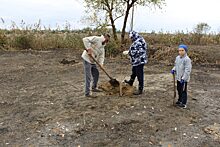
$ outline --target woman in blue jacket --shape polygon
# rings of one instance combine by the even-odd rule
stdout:
[[[143,37],[138,34],[137,32],[133,31],[132,30],[129,34],[129,37],[132,41],[132,43],[128,51],[124,51],[123,54],[127,54],[129,55],[131,59],[132,69],[132,73],[130,79],[131,80],[125,80],[125,83],[127,83],[131,86],[132,86],[134,82],[136,77],[137,77],[139,84],[138,90],[135,93],[134,91],[134,95],[138,95],[142,94],[144,86],[144,66],[147,62],[147,45]]]

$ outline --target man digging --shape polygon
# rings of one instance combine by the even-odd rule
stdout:
[[[85,96],[94,98],[97,96],[91,95],[90,90],[91,77],[93,78],[92,91],[93,92],[101,92],[98,88],[97,90],[97,85],[99,78],[99,71],[94,61],[90,56],[91,56],[103,67],[105,56],[105,50],[104,48],[105,46],[108,42],[110,38],[110,35],[108,34],[103,35],[105,36],[92,36],[83,38],[83,42],[86,49],[82,54],[83,62],[84,66],[85,84]]]

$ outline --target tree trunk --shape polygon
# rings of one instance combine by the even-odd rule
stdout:
[[[112,15],[112,12],[109,12],[109,16],[112,28],[113,33],[113,37],[116,42],[118,42],[118,37],[117,36],[115,23]]]
[[[131,4],[130,5],[128,0],[127,7],[125,14],[123,26],[121,36],[121,41],[122,45],[125,44],[125,32],[128,18],[130,9],[132,7],[133,3]]]

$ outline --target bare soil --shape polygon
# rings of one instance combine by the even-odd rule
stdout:
[[[151,146],[160,147],[215,147],[220,146],[220,137],[215,135],[220,133],[219,127],[214,131],[218,133],[209,133],[210,129],[209,127],[220,123],[220,68],[214,59],[212,64],[194,64],[188,91],[188,105],[187,109],[181,109],[173,106],[173,87],[172,76],[169,72],[173,66],[156,62],[152,59],[145,67],[145,84],[144,93],[140,96],[125,96],[121,97],[117,94],[97,93],[98,97],[94,99],[84,97],[84,78],[82,61],[80,57],[81,51],[71,50],[67,49],[59,50],[36,51],[0,51],[0,146],[14,146],[18,147],[29,146],[63,146],[98,147],[106,146],[121,147]],[[122,81],[129,78],[131,67],[127,58],[115,58],[113,59],[107,59],[105,67],[108,72],[118,80]],[[211,58],[220,59],[219,54],[219,47],[214,47],[210,53],[204,46],[202,52]],[[100,84],[109,80],[104,73],[100,71]],[[75,61],[68,64],[64,64],[60,63],[64,59]]]

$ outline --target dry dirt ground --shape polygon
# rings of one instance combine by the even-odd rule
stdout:
[[[27,146],[43,146],[100,147],[104,146],[121,147],[193,147],[215,147],[220,146],[220,131],[219,127],[220,119],[220,70],[219,66],[202,65],[194,65],[188,91],[188,109],[181,109],[173,106],[173,89],[172,76],[169,72],[172,67],[167,65],[155,63],[151,61],[145,67],[145,92],[140,96],[128,96],[120,97],[117,95],[107,95],[103,92],[98,94],[98,98],[93,99],[84,97],[83,91],[84,87],[83,68],[80,56],[80,51],[65,49],[61,50],[33,51],[0,51],[0,147],[11,146],[20,147]],[[129,77],[131,68],[127,59],[116,58],[118,59],[107,59],[105,67],[110,74],[121,81]],[[76,61],[68,65],[59,63],[63,58]],[[100,71],[100,83],[108,81],[108,78]],[[205,128],[214,125],[216,130],[212,130]],[[219,47],[214,51],[219,53]]]

